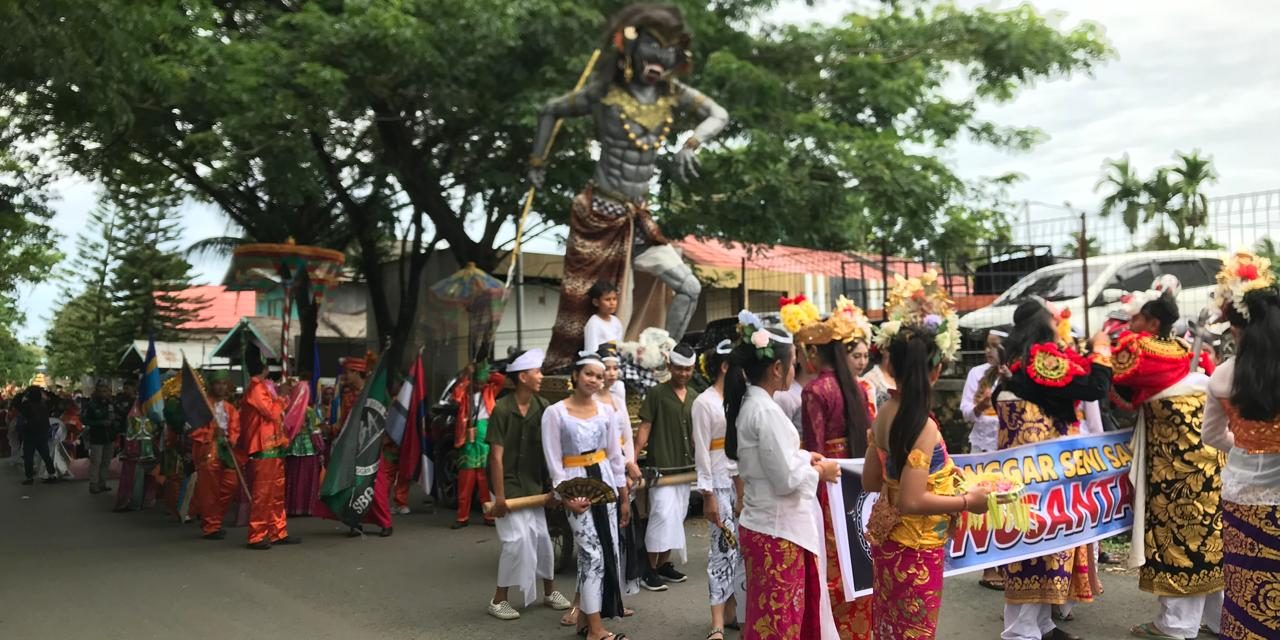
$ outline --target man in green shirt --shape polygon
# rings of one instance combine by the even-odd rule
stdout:
[[[110,489],[106,484],[109,465],[112,458],[113,440],[116,434],[116,418],[107,383],[98,381],[91,397],[85,402],[82,414],[82,420],[88,431],[88,438],[90,446],[89,489],[91,494],[101,493]]]
[[[669,381],[652,388],[645,397],[639,412],[640,423],[636,441],[636,451],[646,451],[647,464],[663,473],[681,472],[694,468],[692,441],[692,406],[698,394],[688,386],[696,360],[695,352],[688,344],[676,345],[668,357]],[[651,591],[667,591],[666,582],[677,583],[687,581],[687,576],[675,569],[670,559],[672,550],[678,551],[681,564],[687,561],[686,543],[683,522],[689,505],[690,485],[654,487],[649,490],[650,511],[645,538],[649,567],[640,581],[640,586]]]
[[[542,415],[550,403],[538,394],[542,381],[541,368],[545,355],[541,349],[533,349],[513,359],[506,371],[515,382],[515,392],[498,398],[488,419],[488,430],[485,439],[490,448],[488,465],[493,493],[493,506],[489,514],[496,519],[495,525],[502,544],[495,594],[488,606],[488,614],[503,620],[515,620],[521,616],[508,602],[509,587],[516,586],[522,590],[524,607],[531,605],[536,597],[536,579],[541,578],[544,592],[544,604],[555,610],[569,609],[572,604],[555,588],[553,547],[548,531],[544,508],[540,506],[512,511],[508,508],[507,499],[544,494],[547,478],[541,435]]]

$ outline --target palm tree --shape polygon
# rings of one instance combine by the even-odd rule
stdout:
[[[1144,211],[1144,184],[1133,169],[1127,153],[1118,160],[1107,159],[1103,165],[1106,176],[1095,185],[1095,192],[1105,187],[1109,188],[1110,193],[1105,196],[1101,204],[1100,214],[1105,217],[1118,210],[1122,216],[1122,222],[1132,235],[1135,232],[1139,223],[1139,214]],[[1151,219],[1149,210],[1144,221]]]
[[[1070,234],[1070,241],[1063,245],[1063,254],[1077,258],[1081,257],[1081,245],[1083,244],[1084,252],[1086,257],[1093,257],[1101,255],[1101,251],[1098,239],[1094,236],[1084,236],[1085,240],[1081,243],[1082,232],[1077,231]]]
[[[1141,185],[1145,198],[1144,209],[1146,213],[1145,220],[1160,218],[1160,228],[1157,236],[1167,236],[1164,226],[1165,218],[1173,223],[1177,233],[1177,237],[1174,246],[1181,248],[1186,248],[1186,222],[1172,205],[1177,193],[1170,179],[1170,169],[1166,167],[1156,168],[1151,178]]]
[[[1189,230],[1191,242],[1194,246],[1195,229],[1206,225],[1208,216],[1208,198],[1201,190],[1206,186],[1217,181],[1218,177],[1210,158],[1201,158],[1199,150],[1194,150],[1189,154],[1178,153],[1174,156],[1183,164],[1170,168],[1176,178],[1172,184],[1177,196],[1180,216]]]

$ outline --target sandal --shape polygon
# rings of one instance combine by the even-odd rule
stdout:
[[[574,626],[577,624],[579,611],[578,607],[574,606],[569,611],[564,614],[560,620],[560,626]]]
[[[725,640],[724,634],[724,630],[717,628],[718,629],[713,629],[707,634],[706,640]],[[713,636],[720,636],[717,638],[713,638]]]
[[[996,591],[1005,591],[1005,585],[1002,579],[991,580],[983,579],[978,582],[980,587]]]
[[[1175,636],[1171,636],[1162,632],[1152,623],[1144,623],[1130,628],[1129,632],[1133,636],[1143,638],[1158,640],[1184,640]]]
[[[635,611],[629,608],[624,607],[622,618],[631,617],[635,615]]]

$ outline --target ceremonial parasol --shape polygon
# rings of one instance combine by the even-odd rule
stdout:
[[[225,284],[227,290],[240,291],[251,290],[260,291],[283,290],[283,318],[281,336],[282,374],[288,375],[289,331],[293,310],[293,296],[295,287],[304,282],[309,283],[311,297],[317,306],[321,305],[326,289],[337,282],[345,257],[342,252],[315,246],[299,245],[291,238],[285,243],[258,243],[241,245],[236,247]]]
[[[491,276],[472,263],[468,263],[465,267],[431,286],[429,290],[432,300],[445,307],[445,311],[431,315],[434,322],[447,336],[459,336],[465,324],[469,341],[469,352],[478,359],[481,350],[492,341],[503,312],[505,289],[504,283]]]

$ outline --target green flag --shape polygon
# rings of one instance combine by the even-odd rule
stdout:
[[[386,382],[385,357],[379,359],[379,363],[365,385],[363,392],[346,417],[342,430],[333,443],[329,465],[320,492],[320,499],[339,520],[351,527],[357,527],[373,504],[375,480],[381,458],[381,448],[389,401]]]

